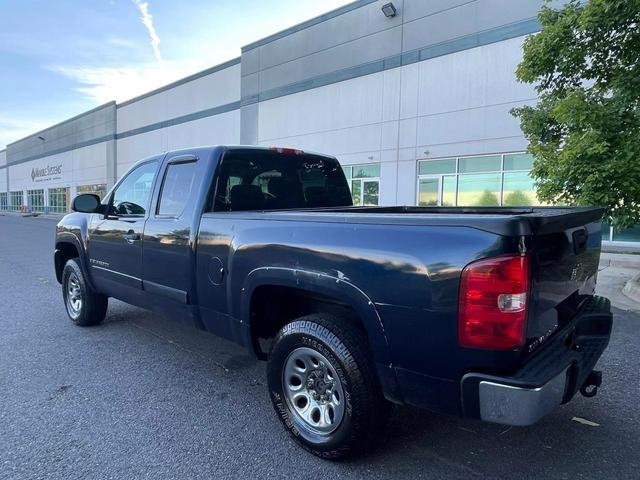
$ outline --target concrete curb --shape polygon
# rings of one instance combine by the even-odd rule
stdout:
[[[626,283],[622,291],[622,293],[630,299],[636,302],[640,303],[640,273]]]
[[[63,218],[66,214],[50,214],[36,213],[32,213],[10,212],[4,211],[0,212],[0,216],[8,216],[24,218],[39,218],[55,220],[59,220]]]
[[[596,294],[609,298],[613,306],[623,310],[640,312],[640,255],[630,254],[623,254],[601,253],[600,262],[596,290]],[[638,282],[633,285],[626,286],[634,281]]]

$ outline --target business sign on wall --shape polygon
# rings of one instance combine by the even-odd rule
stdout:
[[[31,178],[33,182],[45,182],[55,180],[60,180],[62,177],[62,163],[57,165],[48,165],[44,167],[33,167],[31,171]]]

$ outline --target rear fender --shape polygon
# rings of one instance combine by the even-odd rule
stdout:
[[[363,322],[374,361],[374,365],[384,396],[389,400],[399,404],[403,403],[394,368],[391,361],[390,351],[383,324],[374,304],[368,296],[359,288],[337,272],[337,277],[331,274],[279,267],[261,267],[250,272],[247,276],[240,293],[240,319],[248,328],[244,328],[244,334],[248,336],[243,342],[249,347],[254,355],[259,356],[251,339],[251,320],[250,316],[251,300],[255,289],[261,286],[279,286],[295,288],[332,298],[353,308]]]
[[[322,295],[334,299],[351,307],[359,316],[363,322],[374,359],[378,364],[391,365],[391,358],[388,344],[381,319],[374,304],[365,293],[345,277],[334,276],[329,274],[281,267],[261,267],[250,272],[246,278],[240,294],[241,298],[241,309],[240,316],[241,320],[251,327],[250,309],[252,296],[256,288],[267,285],[289,287]]]

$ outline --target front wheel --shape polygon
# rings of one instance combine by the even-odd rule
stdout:
[[[64,267],[62,277],[62,284],[63,298],[68,316],[76,325],[83,326],[90,326],[100,324],[105,317],[108,303],[108,297],[94,292],[87,284],[77,259],[73,258],[68,260]]]
[[[268,384],[273,405],[281,421],[297,442],[310,452],[322,458],[336,460],[363,452],[371,447],[381,439],[390,408],[383,396],[374,369],[374,364],[367,347],[365,334],[348,321],[324,314],[312,314],[300,318],[282,328],[274,341],[267,366]]]

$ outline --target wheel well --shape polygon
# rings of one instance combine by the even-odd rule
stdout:
[[[251,336],[255,351],[259,359],[266,359],[272,340],[282,327],[293,320],[302,316],[314,313],[328,313],[350,322],[361,330],[365,341],[367,340],[365,328],[361,318],[352,307],[334,298],[292,287],[276,286],[260,286],[254,291],[251,300],[250,314]]]
[[[62,272],[67,261],[72,258],[79,258],[79,253],[77,249],[73,244],[66,242],[62,242],[57,244],[56,243],[55,262],[55,268],[57,281],[61,284],[62,278]]]

